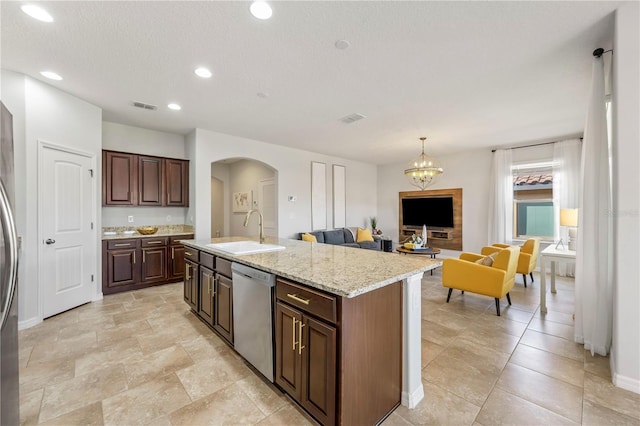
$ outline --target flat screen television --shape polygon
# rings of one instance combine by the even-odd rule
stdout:
[[[404,226],[419,227],[426,225],[427,227],[450,228],[454,228],[453,197],[444,197],[402,198],[402,218]]]

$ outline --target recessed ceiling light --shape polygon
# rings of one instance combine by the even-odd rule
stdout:
[[[53,18],[48,12],[41,8],[37,6],[33,5],[23,5],[21,8],[22,11],[30,16],[35,19],[45,22],[53,22]]]
[[[272,15],[272,10],[268,3],[261,1],[254,1],[250,7],[250,11],[254,17],[264,20],[269,19]]]
[[[54,72],[50,71],[42,71],[40,74],[47,78],[54,80],[58,80],[58,81],[63,79],[60,75]]]
[[[340,50],[344,50],[350,47],[350,42],[346,40],[337,40],[335,43],[335,47]]]
[[[176,111],[181,110],[181,106],[179,104],[173,103],[171,103],[166,106],[170,109]]]
[[[196,75],[202,78],[210,78],[212,75],[211,71],[208,69],[204,67],[199,67],[201,68],[198,68],[194,71]]]

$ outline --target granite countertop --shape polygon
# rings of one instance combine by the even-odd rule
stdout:
[[[152,226],[157,226],[159,230],[155,233],[150,235],[144,235],[137,232],[135,227],[102,227],[102,240],[111,240],[135,238],[146,238],[170,236],[189,235],[194,233],[193,226],[187,225],[149,225]]]
[[[207,246],[207,244],[237,241],[256,240],[255,238],[239,237],[215,238],[209,240],[183,240],[182,244],[240,263],[337,295],[350,298],[396,282],[414,275],[442,266],[442,261],[438,259],[431,259],[424,256],[413,256],[326,244],[305,242],[297,240],[274,238],[266,238],[266,243],[285,246],[286,250],[245,255],[236,255]]]

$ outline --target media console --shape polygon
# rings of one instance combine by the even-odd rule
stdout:
[[[422,224],[427,226],[428,245],[439,248],[462,251],[462,188],[449,189],[399,192],[399,241],[402,242],[415,233],[422,233]]]

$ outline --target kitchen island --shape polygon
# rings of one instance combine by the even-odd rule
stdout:
[[[244,236],[206,240],[182,240],[186,248],[185,257],[189,265],[185,278],[185,298],[197,314],[203,306],[194,295],[212,294],[229,300],[220,308],[223,313],[232,311],[232,300],[217,290],[216,269],[220,265],[222,279],[231,272],[224,272],[233,261],[277,276],[276,289],[274,293],[276,383],[322,424],[373,424],[385,418],[400,402],[412,409],[424,396],[421,379],[421,297],[420,284],[423,273],[442,265],[440,260],[285,239],[267,239],[266,243],[283,246],[284,250],[242,255],[237,255],[218,249],[209,244],[250,240]],[[232,325],[228,324],[225,338],[232,344]],[[198,259],[204,259],[209,266],[204,276]]]

